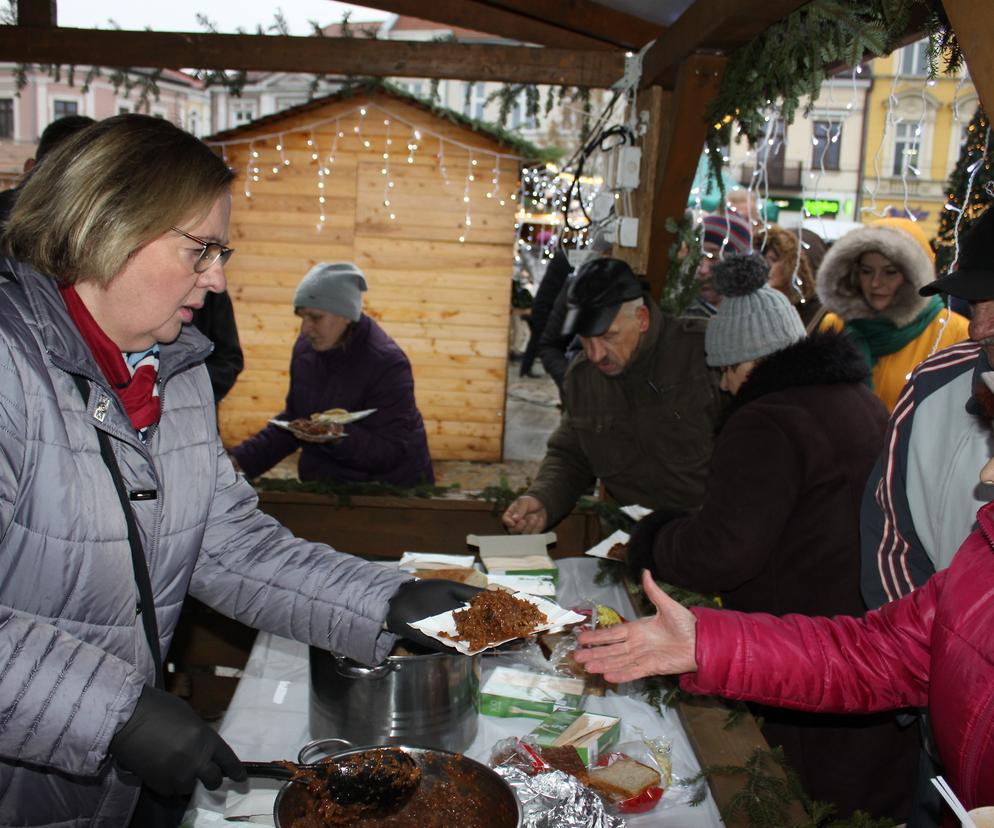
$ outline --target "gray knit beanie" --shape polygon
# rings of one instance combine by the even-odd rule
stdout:
[[[712,271],[712,281],[716,289],[723,297],[716,314],[709,322],[706,331],[705,343],[707,364],[713,367],[723,367],[761,358],[792,345],[805,337],[805,330],[798,314],[785,295],[767,285],[769,265],[759,253],[726,256]]]
[[[346,318],[354,322],[359,320],[362,312],[362,302],[361,293],[367,290],[367,284],[363,273],[354,263],[348,262],[318,263],[306,275],[297,287],[293,301],[294,308],[309,307],[319,309]]]

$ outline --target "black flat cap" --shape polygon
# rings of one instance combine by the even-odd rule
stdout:
[[[923,296],[935,295],[940,292],[969,301],[983,301],[994,300],[994,208],[988,208],[973,225],[960,241],[958,265],[956,270],[922,287],[919,292]]]
[[[643,296],[643,287],[627,263],[615,258],[598,258],[587,261],[580,267],[567,295],[567,312],[563,325],[562,334],[589,337],[602,336],[610,326],[623,303]]]

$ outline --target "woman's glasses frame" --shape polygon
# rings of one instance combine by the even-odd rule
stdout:
[[[199,244],[203,245],[203,249],[194,265],[194,273],[204,273],[219,260],[222,266],[226,265],[231,256],[235,252],[233,248],[227,247],[216,242],[211,242],[192,235],[175,227],[170,227],[173,231]]]

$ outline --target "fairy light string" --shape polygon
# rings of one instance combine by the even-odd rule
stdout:
[[[248,200],[253,198],[253,184],[261,180],[263,165],[275,176],[293,166],[289,151],[295,137],[302,138],[315,173],[318,205],[315,231],[321,232],[327,220],[327,202],[332,171],[347,133],[358,142],[362,149],[375,151],[376,136],[368,131],[369,117],[381,116],[385,134],[382,147],[380,172],[384,180],[382,202],[390,222],[397,219],[394,194],[397,181],[392,173],[396,154],[393,147],[397,127],[409,130],[405,160],[407,165],[414,166],[427,138],[436,141],[435,165],[445,187],[451,183],[447,165],[447,152],[454,151],[467,153],[467,168],[462,197],[465,218],[458,241],[465,243],[472,225],[472,185],[478,178],[481,169],[491,171],[486,197],[504,208],[508,199],[516,203],[520,194],[513,191],[506,196],[500,191],[502,164],[515,166],[524,159],[514,152],[496,152],[466,143],[434,131],[376,103],[363,103],[339,113],[291,128],[239,138],[210,142],[227,159],[234,148],[246,147],[244,194]],[[327,156],[322,155],[318,135],[331,132],[331,145]],[[259,150],[270,145],[278,156],[267,164]],[[488,166],[480,167],[481,159],[492,159]],[[358,123],[350,124],[358,115]]]

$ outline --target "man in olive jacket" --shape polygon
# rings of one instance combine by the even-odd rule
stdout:
[[[511,533],[539,533],[561,521],[596,478],[602,481],[609,495],[622,505],[638,504],[651,509],[695,510],[701,504],[714,431],[722,405],[717,376],[705,363],[704,336],[707,320],[675,318],[661,312],[627,264],[614,258],[599,258],[583,264],[569,293],[569,310],[563,331],[579,334],[585,352],[570,367],[563,382],[563,420],[550,439],[537,478],[525,494],[515,500],[503,514],[503,522]]]

